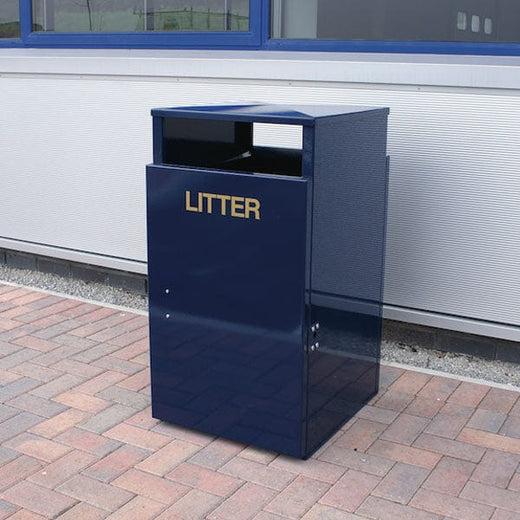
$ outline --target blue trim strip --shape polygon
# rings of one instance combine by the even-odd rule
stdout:
[[[218,48],[242,48],[259,47],[259,35],[252,32],[216,33],[177,33],[162,33],[31,33],[25,40],[25,45],[29,47],[64,48],[203,48],[207,49]]]
[[[24,46],[21,40],[15,39],[0,39],[0,48],[19,48]]]
[[[268,50],[303,51],[342,52],[402,53],[409,54],[447,54],[470,55],[495,55],[520,56],[520,43],[488,43],[466,42],[433,42],[411,41],[363,41],[359,40],[345,41],[321,40],[267,40],[263,46]]]
[[[202,33],[180,32],[102,33],[44,33],[32,32],[32,15],[31,0],[20,0],[21,39],[0,39],[0,47],[84,48],[162,48],[223,49],[254,49],[294,51],[392,53],[417,54],[485,55],[504,56],[520,56],[520,43],[482,43],[468,42],[364,41],[302,40],[274,40],[269,38],[270,30],[270,0],[250,0],[250,32],[212,32]]]

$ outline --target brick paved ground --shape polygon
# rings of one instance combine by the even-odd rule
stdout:
[[[309,461],[300,461],[159,422],[150,416],[147,321],[144,316],[16,287],[0,285],[0,519],[29,520],[52,518],[81,520],[114,519],[142,519],[279,520],[284,519],[331,520],[379,519],[390,520],[520,520],[520,393],[394,367],[382,367],[382,392]]]

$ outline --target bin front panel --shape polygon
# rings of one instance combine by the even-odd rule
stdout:
[[[303,335],[305,326],[307,185],[305,180],[277,176],[255,175],[175,167],[149,166],[147,172],[152,394],[153,415],[160,419],[300,457],[303,449],[304,363]]]

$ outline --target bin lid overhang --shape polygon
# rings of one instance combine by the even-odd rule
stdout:
[[[157,108],[150,111],[154,117],[202,119],[212,119],[261,122],[279,124],[292,124],[312,126],[317,119],[366,112],[372,110],[377,111],[384,110],[388,112],[388,108],[344,105],[323,105],[301,104],[297,105],[263,104],[232,104],[226,105],[192,106],[185,107]]]

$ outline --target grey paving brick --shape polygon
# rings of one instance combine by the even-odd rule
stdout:
[[[65,315],[73,309],[81,305],[81,302],[75,301],[76,300],[61,299],[61,301],[43,308],[36,309],[26,314],[18,316],[17,320],[27,323],[39,322],[41,319],[56,315]]]
[[[135,414],[135,409],[121,404],[115,404],[82,422],[76,426],[94,433],[103,433]]]
[[[0,370],[8,370],[13,367],[24,362],[32,359],[40,355],[42,352],[32,349],[28,348],[24,348],[16,351],[0,359]]]
[[[111,354],[121,348],[118,346],[105,343],[100,344],[92,347],[83,351],[76,355],[72,357],[72,359],[86,363],[90,363],[98,359]]]
[[[55,340],[56,338],[61,336],[76,328],[82,324],[78,320],[70,319],[65,319],[59,323],[43,328],[34,334],[36,336],[43,339],[51,339]]]
[[[136,392],[115,386],[112,386],[96,394],[96,396],[104,399],[109,400],[140,410],[150,405],[150,400],[148,397]]]
[[[104,368],[111,370],[125,373],[131,375],[136,373],[142,370],[142,365],[133,363],[128,361],[118,359],[111,356],[106,356],[97,360],[93,364],[99,367]]]
[[[0,388],[0,403],[5,403],[6,401],[31,390],[40,385],[41,385],[41,382],[30,378],[25,377],[17,380],[4,386],[5,387]]]
[[[0,341],[0,358],[5,357],[3,356],[8,356],[22,349],[23,347],[6,342],[2,341]]]
[[[19,413],[21,411],[11,407],[4,404],[0,404],[0,423]]]
[[[78,347],[64,345],[44,354],[34,358],[33,362],[47,367],[67,358],[79,353],[82,349],[76,348]]]
[[[9,406],[30,412],[48,418],[52,417],[66,410],[68,407],[48,399],[43,398],[29,393],[25,393],[14,398],[7,402]]]
[[[78,376],[71,374],[64,374],[56,379],[40,386],[30,391],[30,393],[44,398],[51,398],[84,382],[84,379]]]
[[[499,432],[502,426],[507,419],[507,415],[503,413],[493,412],[489,410],[484,410],[480,409],[475,411],[475,412],[471,418],[467,423],[467,427],[483,430],[495,433]]]
[[[58,378],[63,375],[61,371],[56,370],[49,368],[34,363],[30,362],[25,362],[12,368],[11,372],[35,379],[45,383],[52,381]]]
[[[73,347],[77,349],[82,352],[86,350],[94,347],[99,344],[97,341],[72,335],[73,334],[61,334],[61,335],[54,337],[53,341],[61,344],[67,346]]]
[[[11,303],[12,302],[0,302],[0,313],[2,313],[5,311],[12,309],[16,307],[16,305]]]
[[[28,412],[22,412],[15,416],[14,416],[0,424],[0,442],[3,442],[23,432],[45,420],[45,418]]]
[[[19,507],[15,505],[1,499],[0,500],[0,518],[6,518],[10,516],[16,512],[19,508]]]
[[[0,446],[0,465],[3,465],[13,460],[18,457],[19,457],[20,454],[16,451],[2,446]]]
[[[520,417],[509,416],[505,422],[500,431],[501,434],[511,437],[515,438],[520,439]],[[518,470],[520,472],[520,465]]]
[[[47,296],[31,303],[31,308],[34,309],[42,309],[48,307],[57,303],[63,300],[61,297],[52,295],[47,295]]]
[[[32,334],[38,330],[37,328],[31,325],[23,325],[18,327],[17,327],[7,331],[0,333],[0,341],[4,341],[7,342],[12,341],[26,335]]]

